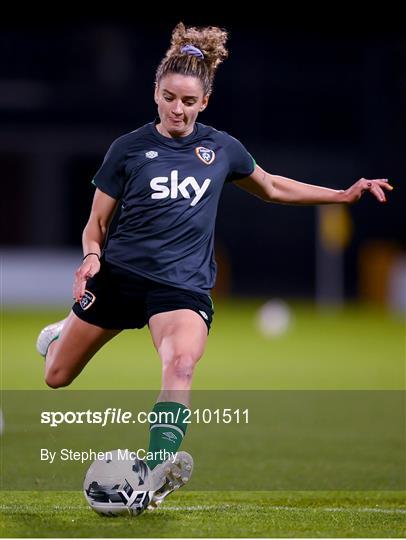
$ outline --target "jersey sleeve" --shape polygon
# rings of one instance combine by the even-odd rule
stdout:
[[[227,148],[230,167],[229,172],[226,178],[226,183],[242,179],[252,174],[256,166],[255,160],[240,141],[227,134],[228,143]]]
[[[118,139],[112,143],[112,144],[107,152],[100,168],[95,175],[92,182],[95,186],[108,195],[116,199],[120,199],[123,193],[125,182],[125,173],[124,160],[125,154],[122,145]]]

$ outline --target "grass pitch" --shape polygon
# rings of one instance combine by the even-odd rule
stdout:
[[[262,492],[193,492],[183,491],[172,496],[159,511],[145,512],[137,518],[123,517],[112,518],[100,517],[88,508],[81,494],[62,492],[17,492],[2,496],[0,509],[2,517],[0,532],[3,537],[194,537],[404,537],[406,530],[405,522],[406,504],[400,493],[383,493],[302,492],[292,493]]]
[[[19,487],[28,479],[26,491],[3,488],[0,497],[0,534],[4,537],[355,537],[405,537],[406,506],[404,489],[364,491],[299,491],[295,490],[251,491],[198,491],[201,459],[196,462],[196,474],[188,487],[170,497],[159,511],[144,514],[137,518],[102,518],[89,509],[81,492],[82,476],[70,473],[74,491],[51,491],[43,484],[35,485],[36,465],[33,461],[13,464]],[[214,324],[205,356],[199,363],[195,378],[195,389],[294,390],[403,390],[405,380],[405,339],[403,323],[382,312],[351,306],[342,311],[320,313],[312,305],[296,304],[292,306],[292,325],[286,333],[274,339],[263,337],[255,327],[255,315],[260,301],[217,302]],[[69,389],[62,391],[68,399],[70,390],[87,390],[158,389],[161,368],[147,330],[122,333],[101,351]],[[28,390],[45,390],[42,361],[34,351],[35,338],[41,327],[64,316],[65,310],[31,311],[9,311],[3,315],[2,331],[3,335],[1,377],[2,390],[16,390],[28,399]],[[23,447],[25,435],[17,423],[9,423],[6,415],[4,436],[0,440],[1,445],[18,440]],[[283,449],[284,439],[292,435],[281,427],[273,444]],[[227,485],[226,470],[219,467],[216,483]],[[231,463],[233,455],[239,448],[224,449],[223,461]],[[7,448],[2,447],[1,475],[10,464],[3,461]],[[402,450],[395,439],[388,440],[388,449]],[[342,451],[350,460],[355,457],[350,446]],[[306,473],[310,479],[315,478],[316,471],[309,468]],[[397,480],[397,486],[405,486],[405,476]],[[372,456],[372,442],[370,452],[364,452],[366,461]],[[366,467],[364,474],[369,477],[373,469]],[[187,437],[183,449],[189,449]],[[211,454],[209,446],[204,456]],[[380,462],[375,454],[377,469]],[[255,461],[255,453],[248,458]],[[272,445],[272,436],[266,435]],[[191,430],[189,441],[194,440]],[[369,419],[372,426],[376,418]],[[249,460],[245,471],[249,473]]]
[[[405,322],[383,311],[367,309],[356,305],[338,311],[328,310],[321,312],[311,304],[296,303],[292,305],[292,323],[287,332],[273,339],[261,335],[256,328],[255,319],[261,301],[241,301],[215,302],[215,316],[206,351],[195,370],[194,389],[306,389],[344,389],[373,389],[384,390],[403,389],[405,381]],[[160,382],[160,363],[147,329],[139,331],[125,331],[105,346],[71,385],[69,389],[158,389]],[[2,387],[6,389],[47,389],[43,381],[43,364],[35,349],[35,342],[40,328],[67,315],[67,308],[53,311],[11,311],[4,313],[2,327],[4,339],[2,350]]]

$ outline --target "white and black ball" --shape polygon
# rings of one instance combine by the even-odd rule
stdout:
[[[146,509],[150,502],[153,492],[150,488],[151,484],[150,471],[147,465],[128,450],[119,449],[105,452],[103,459],[96,459],[88,469],[84,482],[84,495],[91,508],[97,513],[108,516],[116,516],[122,514],[129,514],[133,516],[138,516]]]

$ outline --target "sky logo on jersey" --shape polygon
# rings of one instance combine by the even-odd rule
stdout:
[[[210,165],[215,159],[215,152],[212,150],[208,149],[204,147],[198,147],[194,149],[197,156],[201,161],[207,165]]]
[[[195,206],[202,197],[208,188],[211,182],[211,179],[205,179],[202,186],[200,186],[194,177],[190,176],[179,182],[178,175],[179,170],[172,170],[169,177],[155,177],[151,180],[150,185],[151,189],[155,192],[151,196],[152,199],[162,199],[170,197],[170,198],[174,199],[178,198],[178,194],[186,199],[191,199],[191,194],[188,188],[191,188],[192,194],[194,196],[189,206]],[[167,185],[170,181],[170,187]]]

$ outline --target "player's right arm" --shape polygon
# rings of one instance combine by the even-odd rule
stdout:
[[[82,235],[83,257],[92,252],[96,255],[89,255],[83,261],[80,267],[76,270],[73,288],[73,296],[76,301],[80,301],[84,293],[87,280],[95,275],[100,269],[100,263],[99,259],[107,235],[108,229],[118,205],[118,200],[108,195],[99,189],[96,189],[89,218]]]

